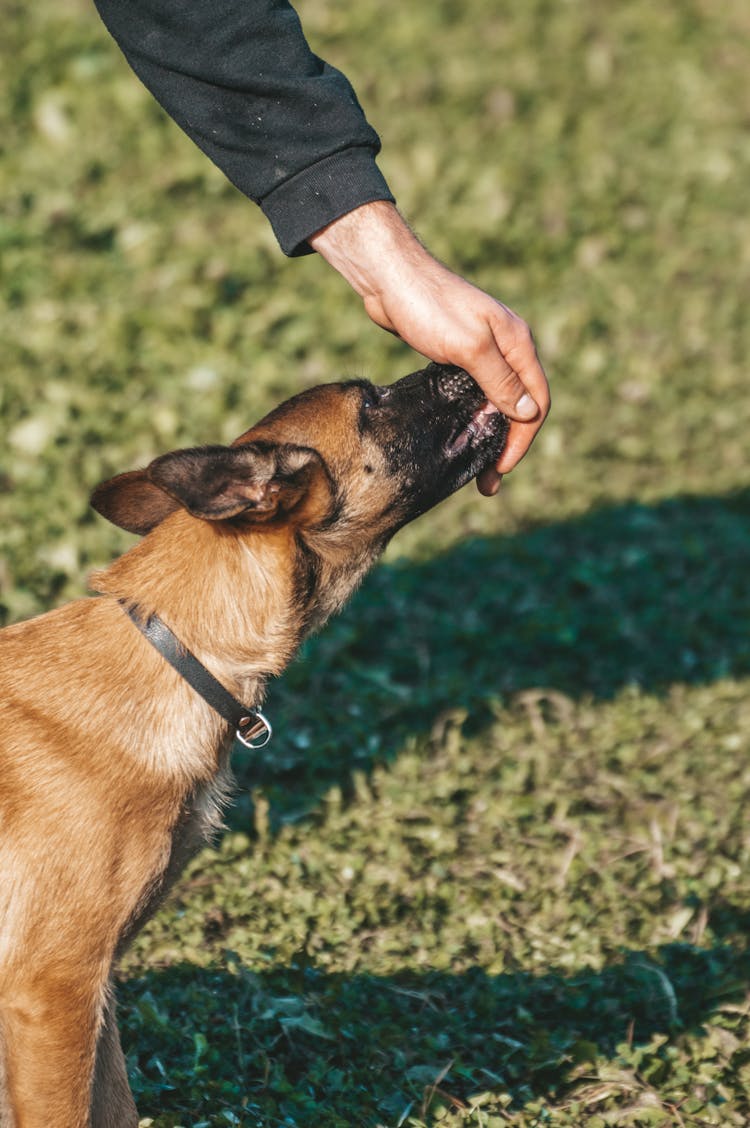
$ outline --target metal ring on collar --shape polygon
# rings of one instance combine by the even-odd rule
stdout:
[[[236,737],[247,749],[255,750],[265,747],[272,738],[272,726],[262,712],[255,710],[253,714],[241,720],[236,731]]]

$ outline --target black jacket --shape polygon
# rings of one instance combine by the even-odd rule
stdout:
[[[307,46],[297,14],[285,0],[95,0],[100,15],[136,73],[174,120],[239,189],[263,208],[286,255],[309,253],[307,237],[364,202],[393,198],[374,160],[380,146],[378,136],[369,125],[346,76],[314,55]]]

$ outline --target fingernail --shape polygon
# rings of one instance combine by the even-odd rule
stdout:
[[[538,406],[530,394],[526,393],[518,400],[515,406],[515,410],[518,415],[527,418],[531,418],[538,412]]]

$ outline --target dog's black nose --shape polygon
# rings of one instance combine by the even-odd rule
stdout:
[[[435,380],[436,389],[440,395],[449,400],[457,398],[478,387],[475,382],[466,371],[456,366],[448,365],[440,365]]]

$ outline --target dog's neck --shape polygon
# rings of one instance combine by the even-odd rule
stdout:
[[[105,569],[91,575],[91,589],[136,607],[142,616],[157,615],[211,672],[247,705],[259,704],[266,679],[280,674],[295,654],[304,636],[321,625],[346,602],[372,563],[372,550],[363,550],[361,562],[352,559],[352,531],[340,530],[334,537],[325,531],[306,534],[307,547],[287,524],[248,531],[230,524],[202,521],[181,510],[167,518],[135,546]],[[310,563],[310,575],[305,579],[305,561]]]
[[[169,517],[139,543],[105,569],[91,576],[91,589],[137,606],[144,616],[156,614],[173,630],[182,643],[200,658],[217,677],[225,679],[238,690],[246,692],[250,683],[281,672],[301,642],[299,625],[290,613],[293,578],[291,573],[288,530],[263,530],[248,537],[231,528],[198,520],[181,511]]]

